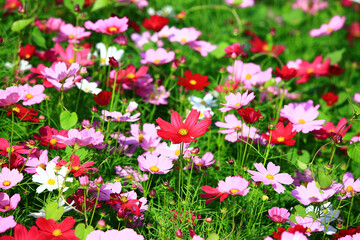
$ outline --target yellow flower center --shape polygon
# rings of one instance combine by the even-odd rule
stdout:
[[[310,232],[312,230],[309,228],[307,228],[306,232]]]
[[[26,54],[25,57],[27,59],[28,59],[32,56],[30,54]]]
[[[20,113],[20,109],[18,107],[14,107],[12,110],[14,111],[12,112],[15,112]]]
[[[131,180],[135,178],[131,175],[129,175],[125,178],[127,178],[127,180]]]
[[[231,189],[230,192],[231,194],[235,194],[236,193],[240,191],[237,189]]]
[[[136,74],[130,73],[128,75],[127,73],[127,78],[132,79],[136,76],[134,75]]]
[[[120,200],[123,204],[128,202],[128,198],[126,196],[122,196]]]
[[[201,47],[197,46],[199,47],[196,47],[196,50],[201,51]]]
[[[195,164],[195,165],[200,166],[200,167],[204,165],[200,162],[196,163]]]
[[[252,75],[250,74],[246,74],[245,78],[246,80],[250,80],[252,77]]]
[[[106,59],[105,58],[101,58],[100,61],[101,63],[105,63],[106,61]]]
[[[74,35],[71,34],[67,37],[70,39],[74,39]]]
[[[151,168],[150,166],[150,170],[153,172],[158,172],[159,170],[160,169],[156,166],[152,166]]]
[[[180,155],[180,150],[179,149],[175,151],[175,155]]]
[[[180,40],[182,43],[186,43],[186,40],[187,39],[183,38]]]
[[[346,191],[351,192],[353,190],[354,190],[352,186],[347,186],[346,189]]]
[[[4,206],[4,209],[7,210],[10,206],[11,205],[8,205]]]
[[[139,134],[138,139],[138,140],[141,144],[142,140],[143,142],[144,136],[143,134]]]
[[[191,80],[188,82],[192,85],[196,85],[197,83],[197,81],[195,80]]]
[[[9,152],[14,152],[14,148],[12,147],[7,147],[6,150],[9,154]]]
[[[242,129],[242,127],[238,125],[234,127],[234,130],[237,131],[241,131]]]
[[[118,31],[118,28],[114,26],[108,28],[108,32],[112,33]]]
[[[182,128],[179,130],[179,134],[184,136],[188,134],[188,130],[186,129]]]
[[[50,140],[50,144],[53,145],[55,145],[57,143],[57,139],[53,138]]]
[[[78,166],[74,166],[72,169],[76,171],[80,169],[80,167]]]
[[[269,51],[269,48],[267,44],[263,46],[263,50],[267,52]]]
[[[49,179],[48,182],[49,185],[54,185],[55,184],[55,180],[53,179]]]
[[[307,71],[308,74],[314,73],[314,69],[313,68],[309,68]]]
[[[56,236],[61,236],[62,234],[61,230],[59,229],[55,229],[53,232],[53,236],[58,237]]]
[[[74,58],[71,58],[67,61],[71,64],[74,63]]]
[[[12,183],[10,181],[6,180],[3,182],[3,186],[8,186]]]
[[[265,177],[268,179],[273,180],[274,178],[274,176],[270,174],[269,174]]]
[[[160,60],[159,59],[155,59],[154,62],[155,64],[159,64],[160,62]]]
[[[37,167],[43,168],[42,169],[46,170],[46,165],[42,163]]]
[[[84,91],[87,92],[89,91],[89,88],[84,88]]]
[[[331,33],[333,31],[332,28],[328,27],[327,30],[328,33]]]
[[[277,140],[279,142],[284,142],[285,138],[284,140],[284,137],[278,137]]]
[[[201,101],[202,106],[203,105],[206,105],[206,102],[205,101]]]
[[[236,107],[240,107],[242,103],[240,102],[233,105]]]
[[[155,147],[151,147],[147,150],[150,152],[152,152],[156,150],[156,148]]]
[[[305,120],[301,119],[297,122],[299,122],[299,124],[305,124]]]
[[[33,98],[33,95],[29,94],[25,94],[27,95],[25,96],[28,100],[29,99]]]

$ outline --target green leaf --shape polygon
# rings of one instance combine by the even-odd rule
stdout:
[[[56,221],[60,220],[64,212],[64,207],[58,207],[58,203],[56,202],[52,202],[48,203],[45,209],[45,218],[48,219],[54,219],[52,220]]]
[[[60,114],[60,123],[62,128],[68,130],[76,124],[78,120],[77,114],[75,112],[73,113],[68,112],[70,111],[65,111]]]
[[[24,19],[16,21],[12,24],[11,29],[11,30],[15,32],[19,32],[33,21],[33,18],[29,19]]]
[[[299,9],[295,10],[286,11],[283,15],[283,18],[285,22],[285,23],[293,25],[298,25],[303,21],[304,17],[304,16],[303,12]]]
[[[208,54],[210,54],[217,58],[221,58],[226,54],[224,50],[228,45],[229,47],[229,44],[225,42],[219,42],[221,43],[217,44],[217,48],[213,51]]]
[[[349,103],[350,103],[353,110],[353,114],[358,115],[360,114],[360,108],[356,105],[352,103],[349,101]]]
[[[85,0],[64,0],[64,4],[69,10],[75,14],[76,13],[75,10],[74,11],[76,5],[78,4],[81,10],[84,4]]]
[[[208,240],[219,240],[219,236],[215,233],[211,233],[211,235],[210,233],[207,239]]]
[[[45,49],[47,49],[46,42],[45,38],[43,37],[42,33],[38,27],[34,27],[36,28],[33,28],[32,33],[31,32],[33,39],[34,37],[34,42],[39,46]]]
[[[326,55],[324,59],[330,58],[331,60],[331,65],[332,65],[341,61],[343,53],[347,50],[344,48],[341,49],[336,51],[335,51]]]
[[[144,50],[145,51],[149,49],[156,49],[157,48],[155,44],[156,43],[150,42],[148,43],[147,43],[142,46]]]
[[[243,0],[235,0],[233,3],[233,5],[237,5],[243,3]]]
[[[108,0],[96,0],[91,10],[91,12],[96,11],[102,8],[107,7],[109,3]]]
[[[266,89],[271,86],[277,85],[276,84],[276,80],[273,78],[271,78],[271,79],[266,82],[265,81],[264,88]]]
[[[315,178],[317,182],[318,182],[321,189],[324,189],[330,187],[332,184],[332,179],[333,181],[332,175],[332,171],[325,166],[319,166],[315,175]]]
[[[88,234],[94,230],[95,229],[91,226],[85,227],[85,224],[83,223],[79,223],[75,228],[75,235],[82,240],[85,240]]]
[[[310,161],[310,155],[308,151],[304,150],[302,150],[302,154],[300,155],[298,155],[297,162],[297,164],[301,170],[305,170],[307,167],[307,165]]]
[[[347,150],[348,156],[353,160],[359,163],[360,163],[360,144],[353,144],[349,145],[349,146]]]

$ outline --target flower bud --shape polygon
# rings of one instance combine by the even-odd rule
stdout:
[[[207,223],[211,223],[212,222],[212,218],[210,217],[206,218],[205,220]]]
[[[163,184],[162,184],[164,188],[164,189],[168,189],[169,187],[169,182],[163,182]]]
[[[128,42],[126,36],[124,35],[119,35],[113,40],[115,43],[119,43],[118,44],[123,46],[127,45]]]
[[[200,151],[199,147],[195,147],[194,149],[190,150],[191,154],[199,154],[200,152]]]
[[[184,237],[182,232],[181,229],[177,229],[176,234],[177,237],[181,239]]]
[[[226,210],[228,209],[224,208],[219,211],[223,214],[224,214],[228,211]]]
[[[171,66],[171,70],[174,71],[178,69],[179,65],[179,61],[176,59],[172,62]]]
[[[106,223],[105,220],[100,220],[97,222],[97,226],[101,229],[104,229],[106,227]]]
[[[93,113],[98,113],[98,108],[95,106],[93,106],[91,110]]]
[[[137,185],[135,184],[133,184],[129,187],[133,190],[136,190],[137,189]]]
[[[18,12],[22,14],[23,12],[24,14],[24,8],[21,4],[18,8]]]
[[[95,178],[95,182],[96,184],[101,186],[103,183],[103,179],[100,175],[96,180]]]
[[[186,61],[186,57],[183,55],[179,58],[179,65],[181,66],[185,65]]]
[[[346,193],[346,190],[345,189],[341,189],[343,190],[340,190],[340,193],[343,197]]]
[[[355,190],[351,190],[350,192],[352,196],[355,196],[357,193],[357,191]]]
[[[225,68],[223,67],[222,66],[219,70],[220,75],[221,74],[225,73]]]
[[[234,160],[230,159],[232,160],[228,160],[228,163],[229,165],[233,165],[234,164]]]
[[[85,77],[87,74],[88,73],[86,67],[81,67],[80,72],[79,72],[82,77]]]
[[[45,120],[45,116],[41,115],[39,116],[39,120]]]
[[[117,68],[119,67],[119,64],[117,60],[113,57],[109,57],[109,63],[112,67]]]
[[[172,199],[169,203],[172,205],[175,205],[176,202],[173,200]]]
[[[87,175],[79,177],[79,179],[80,185],[84,187],[89,185],[89,179]]]
[[[347,169],[347,165],[346,164],[342,164],[341,166],[340,164],[340,169],[344,171]]]
[[[80,12],[80,8],[79,4],[76,4],[74,8],[74,11],[78,13]]]
[[[342,136],[338,134],[333,137],[333,141],[337,144],[341,144],[342,142]]]
[[[174,188],[173,187],[169,187],[168,190],[169,192],[173,192],[174,190]]]
[[[0,38],[0,45],[1,47],[4,41],[1,35]]]
[[[153,198],[156,196],[156,190],[152,189],[149,194],[150,197]]]
[[[32,139],[29,139],[27,142],[28,144],[33,146],[36,145],[36,141]]]
[[[270,198],[266,195],[263,195],[262,197],[262,201],[268,201],[269,199]]]

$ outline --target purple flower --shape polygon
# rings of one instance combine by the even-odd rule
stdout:
[[[64,62],[59,62],[50,68],[45,68],[43,72],[42,70],[41,72],[48,81],[53,85],[56,90],[61,91],[65,91],[75,86],[75,81],[77,77],[76,73],[80,70],[80,65],[76,63],[71,64],[69,68],[69,70]]]
[[[68,137],[67,137],[59,135],[52,136],[57,139],[60,143],[72,146],[76,144],[79,146],[89,146],[97,147],[102,144],[103,140],[104,140],[104,136],[100,131],[96,131],[96,133],[94,128],[89,128],[91,129],[84,129],[80,131],[76,129],[70,129],[68,132]]]
[[[91,232],[87,235],[86,240],[93,240],[112,239],[123,239],[140,240],[144,240],[144,237],[141,235],[137,234],[134,230],[129,228],[127,228],[120,230],[121,231],[115,229],[109,230],[105,232],[104,232],[100,230],[95,230]]]
[[[142,58],[141,63],[142,64],[146,64],[151,63],[156,65],[160,65],[168,63],[174,60],[175,56],[175,54],[173,51],[167,52],[164,48],[160,48],[156,50],[152,49],[145,50],[147,51],[140,54]]]
[[[198,156],[195,156],[193,159],[193,161],[188,168],[191,169],[192,166],[197,168],[206,167],[211,165],[215,163],[216,159],[214,159],[214,155],[210,152],[206,152],[200,159]]]
[[[172,32],[173,34],[169,36],[169,41],[173,42],[177,42],[183,45],[187,43],[193,42],[197,40],[197,38],[201,35],[201,31],[196,30],[194,27],[192,27],[188,28],[176,29]]]
[[[144,97],[143,102],[148,102],[152,104],[159,105],[167,105],[169,101],[165,100],[170,96],[170,92],[166,91],[165,87],[164,86],[160,86],[157,88],[154,87],[153,92],[149,92],[145,98]]]
[[[6,212],[12,210],[14,210],[17,206],[20,200],[21,199],[20,194],[15,194],[10,198],[9,199],[9,195],[3,192],[0,192],[0,212]]]
[[[171,171],[173,166],[172,160],[162,155],[154,154],[155,153],[150,153],[143,156],[142,155],[138,157],[139,166],[140,170],[149,172],[152,174],[165,174]]]
[[[0,175],[0,188],[4,190],[9,189],[18,184],[23,178],[23,174],[18,171],[17,169],[12,169],[10,172],[10,169],[6,167],[4,167],[1,172]]]

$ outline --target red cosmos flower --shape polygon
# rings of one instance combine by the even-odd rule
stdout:
[[[108,204],[111,206],[118,204],[120,204],[121,205],[119,211],[118,209],[118,214],[117,214],[119,218],[124,218],[130,213],[134,214],[138,216],[141,214],[140,209],[140,208],[142,204],[138,199],[130,199],[130,200],[125,196],[120,196],[122,195],[117,193],[113,193],[109,195],[111,200],[106,201],[106,204]]]
[[[354,235],[358,233],[360,233],[360,226],[356,227],[358,228],[351,228],[347,230],[339,230],[338,233],[335,233],[332,235],[336,236],[332,238],[334,239],[338,239],[349,235],[350,236]]]
[[[278,67],[276,67],[276,71],[274,71],[274,74],[278,77],[279,77],[283,80],[289,80],[293,78],[297,75],[297,70],[293,68],[288,68],[285,64],[281,69]]]
[[[252,45],[251,52],[256,53],[260,52],[265,53],[271,53],[277,56],[284,52],[285,48],[285,46],[283,45],[274,45],[273,44],[272,49],[269,49],[268,43],[264,41],[261,40],[256,34],[249,30],[245,30],[245,34],[252,37],[254,39],[249,40],[249,43]]]
[[[321,96],[324,101],[326,102],[327,106],[333,106],[338,100],[339,96],[337,95],[333,92],[327,92],[326,94],[322,94]]]
[[[342,137],[344,137],[346,133],[350,128],[352,124],[346,127],[344,126],[347,122],[346,118],[341,118],[336,127],[334,125],[332,122],[326,122],[322,128],[319,130],[315,130],[311,132],[316,136],[314,137],[321,140],[326,139],[332,137],[333,137],[338,134]],[[341,128],[341,132],[340,130]]]
[[[143,77],[147,72],[149,68],[148,66],[141,66],[136,72],[136,68],[131,64],[132,65],[128,65],[125,70],[119,70],[117,73],[117,82],[127,84],[131,82],[136,82],[138,79],[139,78]]]
[[[243,109],[239,109],[237,110],[239,114],[246,123],[251,124],[255,123],[261,116],[262,115],[259,111],[255,111],[254,108],[247,108]]]
[[[141,30],[140,26],[135,22],[129,19],[128,24],[128,26],[132,28],[137,32],[139,33]]]
[[[301,225],[296,225],[292,227],[289,227],[287,231],[287,232],[291,233],[295,233],[298,232],[304,234],[307,232],[308,228],[304,227]],[[281,239],[281,236],[283,232],[286,232],[286,228],[278,227],[278,232],[273,232],[273,238],[276,239]]]
[[[15,0],[6,0],[6,4],[4,4],[2,8],[5,9],[7,9],[7,11],[6,15],[10,13],[10,12],[18,9],[21,5],[21,1]]]
[[[165,17],[160,16],[155,14],[150,17],[150,19],[144,19],[144,21],[142,24],[146,29],[156,31],[156,32],[160,31],[163,27],[169,23],[169,19]]]
[[[35,122],[39,122],[40,120],[34,117],[32,117],[38,115],[38,112],[31,108],[28,108],[30,109],[24,107],[20,104],[19,103],[16,107],[12,108],[7,108],[5,109],[9,112],[5,113],[9,116],[10,115],[12,110],[17,118],[23,121]]]
[[[263,133],[262,132],[262,136],[265,140],[269,141],[270,138],[270,144],[284,144],[288,146],[292,146],[294,145],[296,141],[295,139],[290,139],[293,138],[296,134],[297,132],[292,130],[293,128],[293,126],[291,122],[290,121],[286,127],[283,126],[285,125],[281,122],[278,122],[276,126],[276,130],[272,130],[271,133],[271,140],[270,137],[270,133],[267,134]]]
[[[52,219],[47,219],[43,217],[41,217],[36,220],[36,224],[38,227],[40,231],[48,240],[80,240],[79,238],[75,236],[75,230],[71,230],[71,229],[74,225],[76,222],[74,218],[72,217],[66,217],[62,222],[58,224],[57,222]]]
[[[309,77],[317,75],[320,76],[327,76],[329,71],[330,63],[330,58],[327,58],[323,63],[323,57],[320,55],[316,57],[312,63],[306,61],[302,61],[299,66],[298,72],[297,73],[297,77],[301,77],[295,82],[299,84],[306,83],[311,78]]]
[[[83,203],[85,203],[84,198],[84,189],[81,189],[76,191],[76,194],[71,195],[67,200],[67,201],[69,204],[73,201],[75,201],[75,206],[77,210],[82,211],[83,211],[85,206],[86,206],[86,211],[88,212],[92,212],[94,209],[96,201],[97,202],[96,206],[96,210],[97,209],[102,207],[102,202],[98,202],[95,200],[97,199],[97,195],[91,195],[87,196],[86,200],[86,204]]]
[[[237,89],[238,89],[240,82],[241,81],[236,81],[226,80],[224,84],[223,85],[219,85],[216,87],[215,88],[216,91],[221,92],[227,93],[232,92]]]
[[[210,203],[217,198],[220,197],[220,202],[221,202],[227,198],[229,194],[227,193],[220,192],[217,188],[213,188],[209,186],[202,186],[201,189],[206,192],[205,193],[201,193],[200,196],[200,197],[205,198],[211,198],[207,200],[206,200],[205,204],[209,204]]]
[[[245,45],[242,45],[242,47],[239,43],[235,43],[231,45],[226,47],[224,50],[226,52],[226,56],[235,59],[239,56],[242,55]]]
[[[112,96],[112,92],[104,90],[102,91],[97,95],[94,94],[94,99],[98,105],[105,106],[109,104]]]
[[[0,240],[29,240],[33,239],[42,240],[46,240],[46,237],[41,234],[36,226],[32,226],[29,231],[26,228],[26,227],[20,224],[17,224],[14,229],[14,237],[7,235],[0,237]]]
[[[57,139],[54,138],[55,135],[60,135],[65,137],[69,136],[67,135],[68,131],[66,130],[65,129],[58,132],[56,129],[52,128],[49,126],[44,126],[39,129],[40,136],[39,134],[34,134],[34,139],[39,140],[40,140],[40,145],[49,147],[49,149],[65,149],[66,147],[66,145],[61,143],[58,143]]]
[[[327,75],[328,77],[332,76],[336,76],[342,74],[345,70],[340,68],[338,65],[339,64],[333,64],[335,65],[331,65],[328,70],[328,75]]]
[[[10,147],[10,143],[4,138],[0,138],[0,155],[7,156],[5,157],[9,156],[9,153],[17,155],[22,158],[23,157],[19,154],[26,154],[26,155],[30,154],[31,150],[25,145],[20,145],[14,146],[14,145]]]
[[[157,118],[156,122],[161,127],[157,131],[158,136],[162,137],[164,139],[170,140],[173,144],[177,144],[182,142],[186,143],[190,143],[192,141],[196,143],[198,141],[193,137],[199,137],[203,135],[209,130],[208,126],[209,127],[211,123],[211,119],[204,119],[197,123],[200,115],[199,111],[193,109],[188,116],[184,124],[178,112],[173,111],[171,115],[171,123],[167,122],[160,118]]]
[[[82,165],[81,164],[79,156],[75,155],[71,155],[69,161],[70,162],[68,162],[64,160],[59,161],[58,164],[60,164],[62,166],[68,165],[68,169],[69,168],[71,173],[73,173],[73,176],[76,177],[89,173],[87,172],[95,173],[99,170],[96,168],[87,168],[94,165],[94,162],[92,161],[87,162]],[[70,168],[71,166],[71,170]]]
[[[184,86],[186,90],[204,90],[202,89],[210,84],[210,82],[208,82],[208,76],[202,76],[198,73],[192,74],[191,71],[187,70],[184,72],[185,77],[181,77],[179,76],[180,81],[177,82],[178,85]]]
[[[36,49],[35,46],[34,46],[30,44],[26,44],[25,47],[21,46],[20,48],[19,55],[21,59],[30,60],[35,53]]]

